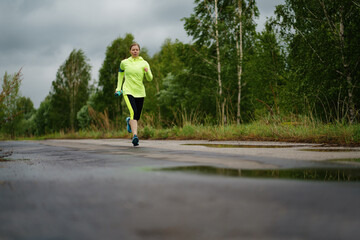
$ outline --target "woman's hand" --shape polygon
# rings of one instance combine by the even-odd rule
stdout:
[[[115,91],[115,97],[119,97],[122,93],[122,90],[118,91]]]
[[[146,66],[144,69],[145,72],[148,72],[148,68]]]

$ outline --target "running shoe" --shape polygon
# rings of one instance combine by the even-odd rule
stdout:
[[[139,139],[136,134],[135,136],[134,134],[133,140],[132,138],[132,142],[134,146],[138,146],[139,144]]]
[[[132,132],[131,129],[131,127],[129,123],[130,119],[130,117],[128,117],[126,118],[127,126],[127,130],[130,134]]]

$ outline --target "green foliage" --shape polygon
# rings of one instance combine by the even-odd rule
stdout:
[[[151,67],[154,78],[152,82],[146,84],[146,89],[147,95],[146,99],[144,103],[144,111],[152,113],[156,118],[156,125],[160,126],[163,122],[169,122],[172,117],[172,114],[170,109],[172,105],[169,105],[169,101],[168,98],[162,95],[168,95],[166,90],[167,88],[167,79],[169,74],[174,77],[179,75],[183,71],[185,67],[183,61],[180,60],[181,50],[183,44],[178,41],[173,42],[169,39],[166,39],[162,45],[160,51],[154,55],[150,62]],[[180,99],[176,97],[175,102]]]
[[[20,123],[23,115],[22,109],[19,108],[19,103],[20,105],[22,99],[20,96],[19,90],[22,79],[21,70],[18,71],[18,72],[12,75],[5,73],[3,78],[1,81],[1,87],[2,87],[0,95],[0,131],[8,135],[13,139],[16,135],[16,131],[17,127]]]
[[[36,111],[30,98],[22,97],[20,97],[17,103],[17,108],[19,113],[20,113],[18,117],[20,119],[16,127],[15,132],[16,136],[30,136],[33,134],[34,128],[34,123],[33,121]]]
[[[146,126],[139,132],[141,133],[141,137],[147,139],[152,138],[154,135],[155,130],[152,127]]]
[[[182,43],[178,41],[173,42],[170,40],[166,40],[163,45],[159,53],[155,54],[151,63],[152,69],[154,76],[154,84],[148,84],[147,89],[147,97],[145,101],[144,111],[151,111],[156,118],[158,125],[163,125],[182,124],[181,121],[178,121],[179,115],[192,115],[193,111],[203,112],[207,110],[209,115],[216,111],[215,102],[216,96],[214,96],[216,81],[210,82],[205,78],[192,73],[189,69],[194,68],[199,68],[205,73],[208,68],[205,64],[201,64],[201,60],[194,50],[192,45]],[[210,104],[207,104],[211,101],[214,101]]]
[[[257,117],[261,113],[260,115],[267,113],[276,114],[280,114],[280,109],[286,108],[287,104],[283,100],[282,91],[285,84],[285,66],[286,64],[284,51],[277,39],[276,35],[269,25],[266,25],[265,31],[257,34],[254,43],[253,55],[249,56],[245,64],[244,78],[248,84],[245,87],[245,92],[247,97],[245,102],[249,105],[245,110],[247,110],[247,114],[253,119]]]
[[[190,125],[185,125],[182,129],[181,134],[185,136],[190,138],[193,137],[194,137],[195,130],[194,126]]]
[[[24,118],[24,119],[28,120],[34,115],[36,111],[34,107],[33,103],[30,98],[24,97],[20,97],[17,103],[17,107],[18,109],[22,114]]]
[[[36,112],[34,119],[33,118],[35,128],[34,130],[34,134],[38,136],[41,135],[48,134],[52,132],[53,132],[52,125],[51,127],[50,121],[51,101],[50,97],[48,96],[47,96],[44,101],[41,102],[40,106]]]
[[[29,123],[32,134],[38,135],[50,134],[57,131],[75,130],[79,128],[77,114],[87,102],[91,89],[89,85],[91,78],[91,67],[88,62],[89,60],[81,49],[79,50],[74,49],[66,60],[59,68],[56,75],[56,80],[52,82],[52,88],[49,94],[41,104],[38,110],[33,114]],[[26,106],[26,103],[21,105]]]
[[[84,105],[79,111],[77,114],[77,120],[79,124],[80,129],[84,129],[84,130],[88,129],[91,123],[91,119],[92,120],[89,114],[88,105]]]
[[[89,61],[82,50],[76,50],[74,49],[64,63],[59,68],[56,76],[56,80],[52,82],[52,90],[50,93],[50,104],[51,106],[49,114],[49,118],[50,128],[56,131],[70,129],[74,130],[78,128],[78,124],[76,116],[77,112],[85,105],[89,97],[90,90],[89,83],[91,79],[91,67],[88,62]]]
[[[202,81],[202,86],[210,86],[211,91],[206,91],[207,96],[213,96],[214,100],[206,105],[210,104],[216,112],[214,117],[219,119],[222,114],[218,111],[223,108],[227,117],[227,122],[231,122],[235,120],[237,113],[238,100],[239,86],[238,72],[240,67],[244,66],[247,60],[253,53],[253,44],[255,36],[255,26],[254,17],[258,16],[258,11],[255,1],[249,0],[248,1],[242,0],[240,6],[238,1],[226,1],[222,0],[216,1],[203,1],[197,0],[195,3],[194,13],[188,18],[182,18],[185,22],[184,27],[188,34],[195,40],[195,45],[191,48],[198,55],[195,62],[190,66],[189,72],[194,75],[199,77],[196,80],[200,77],[207,80],[207,82]],[[240,49],[239,50],[240,21],[242,24],[243,52],[244,58],[241,63],[239,59]],[[246,101],[241,101],[241,107],[245,112],[250,110]],[[215,12],[215,6],[216,2],[219,14],[216,25]],[[242,9],[242,19],[239,18],[239,10]],[[246,86],[246,77],[240,85]],[[204,97],[206,95],[201,95],[202,100],[209,99]],[[217,48],[217,39],[219,43],[219,48]],[[246,94],[247,100],[249,95]],[[206,114],[210,113],[206,110]]]
[[[286,0],[286,4],[278,6],[276,10],[277,18],[276,23],[283,38],[288,45],[288,57],[287,61],[289,74],[284,96],[288,96],[287,101],[295,112],[305,113],[311,109],[317,117],[327,121],[341,121],[345,119],[352,122],[359,117],[358,112],[360,100],[359,81],[360,73],[359,69],[360,41],[360,10],[354,1],[344,1],[340,0],[328,1],[308,1]]]

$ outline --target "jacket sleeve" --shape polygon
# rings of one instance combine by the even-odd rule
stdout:
[[[118,79],[116,91],[120,91],[122,87],[124,77],[125,73],[125,70],[123,69],[124,67],[122,61],[119,68],[118,77]]]
[[[153,77],[153,75],[151,71],[150,66],[147,62],[146,65],[147,69],[148,67],[148,72],[145,73],[146,80],[148,81],[152,81]]]

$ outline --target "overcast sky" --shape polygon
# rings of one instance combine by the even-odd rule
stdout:
[[[99,68],[104,60],[106,48],[116,37],[124,37],[126,33],[132,33],[137,41],[142,47],[146,47],[151,55],[159,51],[161,45],[166,38],[177,39],[186,43],[191,41],[184,30],[181,18],[190,16],[194,7],[194,0],[0,0],[0,74],[2,79],[6,70],[10,75],[22,68],[23,78],[21,89],[22,95],[31,98],[37,109],[51,89],[51,83],[56,77],[56,73],[59,67],[66,59],[72,50],[81,48],[89,59],[92,67],[92,79],[97,80]],[[258,20],[258,30],[262,30],[267,17],[272,16],[276,5],[281,4],[286,0],[257,0],[257,4],[260,11],[260,16]]]

